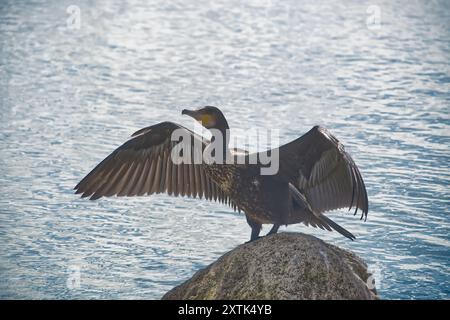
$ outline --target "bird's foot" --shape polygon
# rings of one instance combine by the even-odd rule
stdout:
[[[274,224],[270,231],[265,235],[268,236],[272,234],[276,234],[277,233],[280,226],[280,224]]]
[[[255,238],[253,238],[246,242],[244,243],[250,243],[257,240],[261,238],[263,238],[263,236],[258,236]]]

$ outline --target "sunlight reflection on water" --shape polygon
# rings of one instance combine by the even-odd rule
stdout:
[[[325,125],[344,143],[361,169],[368,189],[370,204],[369,220],[364,224],[349,214],[337,212],[329,214],[359,238],[351,243],[339,235],[292,225],[287,230],[306,232],[356,252],[380,275],[379,292],[383,298],[449,298],[449,181],[450,27],[450,8],[448,2],[379,1],[382,25],[378,31],[366,27],[367,5],[358,1],[340,2],[304,1],[302,7],[294,0],[244,4],[239,1],[218,1],[209,6],[193,1],[158,2],[152,5],[135,1],[99,1],[97,5],[87,0],[78,1],[81,12],[80,30],[70,30],[66,26],[68,1],[35,1],[31,3],[4,1],[0,4],[0,185],[0,298],[159,298],[168,290],[237,245],[248,240],[249,230],[243,217],[218,204],[159,195],[150,198],[112,199],[90,202],[73,195],[72,188],[90,169],[137,129],[167,119],[193,127],[192,123],[180,114],[182,107],[212,104],[222,108],[232,128],[280,128],[282,143],[290,141],[317,124]],[[68,288],[67,281],[74,266],[80,269],[79,287]]]

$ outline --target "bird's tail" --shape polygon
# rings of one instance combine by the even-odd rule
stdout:
[[[338,232],[342,235],[353,241],[353,240],[357,238],[351,233],[341,226],[333,221],[329,218],[322,214],[320,214],[318,218],[323,222],[325,223],[333,229]]]
[[[289,190],[292,197],[293,202],[292,207],[292,211],[290,215],[291,223],[303,223],[307,226],[312,225],[310,226],[317,227],[330,231],[334,230],[338,232],[342,235],[352,240],[357,239],[354,235],[324,215],[320,213],[315,213],[309,204],[307,200],[303,194],[293,185],[289,182]]]

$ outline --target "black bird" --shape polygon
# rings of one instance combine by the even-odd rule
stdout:
[[[114,151],[99,164],[75,186],[76,193],[94,200],[104,196],[141,196],[147,194],[167,192],[169,195],[197,197],[227,203],[235,210],[243,211],[252,230],[250,241],[258,239],[262,224],[274,224],[268,234],[276,233],[281,225],[300,223],[328,230],[335,230],[351,240],[355,239],[354,235],[324,215],[326,211],[347,207],[362,211],[361,219],[368,214],[368,199],[364,182],[356,165],[341,143],[325,128],[316,126],[299,138],[278,148],[269,150],[269,154],[278,154],[279,164],[278,172],[272,175],[261,175],[262,163],[251,163],[250,158],[255,155],[259,160],[262,153],[252,154],[240,150],[228,148],[229,126],[222,112],[217,107],[207,106],[195,111],[183,110],[182,114],[191,116],[212,132],[212,137],[209,141],[184,127],[172,122],[163,122],[140,130],[133,134],[132,138]],[[222,146],[210,154],[216,156],[216,162],[206,161],[193,161],[199,154],[201,159],[207,149],[217,142],[223,142]],[[177,162],[172,159],[174,147],[181,145],[183,139],[185,149],[178,154],[191,160],[182,163]],[[224,160],[231,156],[234,160],[241,156],[241,162],[229,163]],[[185,137],[176,141],[172,137],[175,132]]]

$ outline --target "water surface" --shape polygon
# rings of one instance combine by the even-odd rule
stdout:
[[[173,120],[192,128],[192,121],[180,115],[182,107],[212,104],[222,108],[232,128],[280,128],[280,144],[299,136],[317,124],[327,127],[343,142],[361,169],[368,189],[370,208],[368,221],[364,223],[343,210],[328,215],[357,236],[357,241],[351,242],[339,235],[301,226],[290,226],[286,230],[311,233],[329,242],[354,251],[364,259],[375,273],[381,297],[394,299],[450,298],[449,173],[450,118],[450,2],[443,1],[377,1],[382,25],[367,24],[369,1],[251,1],[244,5],[239,1],[119,1],[77,1],[81,18],[78,30],[66,10],[73,3],[69,1],[3,1],[0,7],[0,298],[158,298],[227,251],[248,240],[250,231],[243,216],[219,204],[162,195],[139,198],[114,198],[91,202],[73,195],[72,188],[95,165],[137,129],[165,120]],[[78,271],[81,283],[69,282]]]

